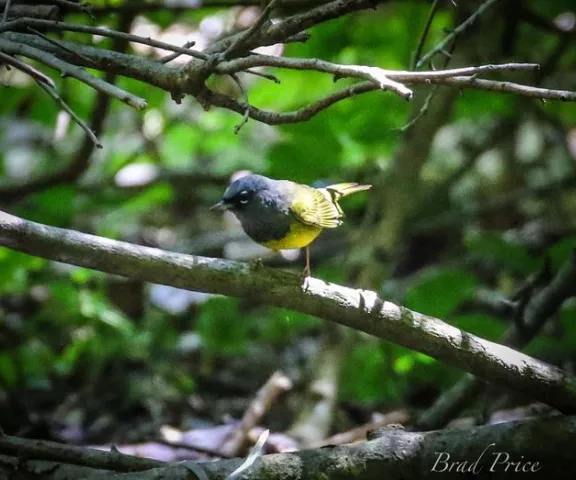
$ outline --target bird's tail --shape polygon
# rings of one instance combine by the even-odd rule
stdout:
[[[361,185],[357,183],[342,183],[338,184],[335,184],[325,187],[335,198],[336,201],[343,197],[354,193],[370,189],[372,185]]]
[[[361,185],[357,183],[341,183],[327,186],[323,189],[325,196],[329,197],[333,204],[336,208],[338,212],[339,217],[344,217],[344,213],[338,202],[342,197],[358,192],[370,189],[372,185]]]

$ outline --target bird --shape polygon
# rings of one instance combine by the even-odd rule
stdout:
[[[372,185],[363,185],[356,183],[340,183],[317,188],[287,180],[277,180],[255,174],[248,174],[232,182],[225,191],[221,200],[210,208],[213,210],[230,211],[238,218],[245,233],[256,242],[275,251],[289,249],[306,248],[306,266],[303,273],[305,278],[311,276],[309,246],[325,228],[336,228],[343,223],[344,213],[338,202],[342,197],[358,192],[370,189]]]

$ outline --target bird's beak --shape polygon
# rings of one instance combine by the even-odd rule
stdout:
[[[211,212],[212,211],[225,211],[229,209],[231,207],[224,202],[225,201],[221,201],[210,207]]]

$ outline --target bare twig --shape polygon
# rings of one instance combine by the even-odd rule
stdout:
[[[172,61],[182,55],[183,54],[179,52],[175,52],[162,58],[160,60],[161,63],[165,64]],[[195,41],[191,41],[185,43],[182,48],[188,49],[195,45]]]
[[[0,185],[0,200],[5,204],[11,202],[15,202],[33,193],[47,189],[56,185],[60,185],[74,182],[90,167],[90,158],[94,149],[95,144],[86,136],[80,146],[75,152],[73,157],[70,162],[60,169],[46,174],[37,178],[27,179],[23,182]],[[111,97],[102,93],[98,93],[91,110],[90,129],[97,137],[102,134],[103,129],[111,101]],[[114,82],[114,74],[108,73],[105,78],[109,82]]]
[[[277,84],[281,84],[281,81],[274,75],[258,71],[250,70],[249,69],[244,71],[244,73],[248,73],[257,76],[259,76],[268,80],[272,81]]]
[[[415,115],[413,112],[413,118],[405,126],[398,129],[401,133],[405,132],[416,125],[421,118],[427,113],[429,109],[433,99],[438,91],[438,85],[435,85],[428,94],[426,98],[419,111]],[[446,70],[450,62],[451,58],[447,57],[444,62],[442,70]],[[451,51],[455,48],[456,42],[452,42],[450,47]],[[413,70],[417,69],[416,68],[415,64],[416,62],[416,58],[413,66]],[[419,51],[418,56],[419,57],[421,52]],[[536,64],[534,68],[537,68]]]
[[[454,77],[450,78],[441,78],[437,79],[437,83],[463,88],[471,88],[480,90],[491,91],[502,93],[508,93],[528,97],[543,99],[565,101],[576,101],[576,92],[540,88],[509,82],[505,82],[482,79],[471,77]]]
[[[13,57],[2,52],[0,52],[0,59],[5,63],[9,64],[27,74],[39,82],[48,86],[55,89],[55,84],[49,77],[45,75],[41,72],[33,67]]]
[[[80,67],[65,62],[39,49],[0,38],[0,48],[5,52],[24,56],[38,61],[46,65],[58,70],[64,75],[71,76],[83,82],[97,90],[120,100],[135,108],[140,109],[146,108],[147,104],[145,100],[108,83],[101,79],[92,75]]]
[[[290,112],[271,112],[260,109],[249,104],[249,118],[271,125],[297,123],[308,120],[327,108],[340,101],[356,95],[372,91],[378,90],[378,86],[372,82],[366,81],[351,86],[329,95],[313,103],[298,110]],[[243,115],[246,111],[246,105],[226,95],[207,89],[202,92],[202,97],[209,104],[217,106],[231,110]]]
[[[90,160],[96,146],[88,136],[84,136],[83,140],[74,153],[70,161],[60,169],[35,178],[29,178],[22,182],[0,185],[0,200],[5,204],[18,201],[33,193],[41,191],[57,185],[63,185],[76,182],[90,166]],[[91,108],[91,112],[88,124],[91,131],[98,137],[103,133],[105,122],[109,111],[112,98],[106,94],[98,92]],[[119,16],[118,23],[118,28],[128,30],[134,19],[134,14],[124,13]],[[128,41],[114,39],[112,47],[116,54],[122,56],[128,45]],[[105,71],[104,80],[110,84],[114,84],[118,75],[112,71]],[[56,51],[62,52],[61,48]]]
[[[477,75],[482,73],[499,71],[534,70],[538,68],[538,64],[528,63],[512,63],[496,65],[486,65],[445,70],[420,72],[387,70],[376,67],[337,64],[316,59],[295,58],[264,55],[252,55],[222,63],[215,69],[220,73],[233,73],[257,66],[267,66],[299,70],[313,70],[332,74],[338,77],[352,77],[370,80],[384,90],[391,90],[404,98],[411,99],[412,91],[405,86],[406,83],[444,83],[439,79],[467,75]],[[473,86],[473,82],[461,79],[459,83]]]
[[[420,59],[416,64],[416,68],[419,68],[423,65],[439,52],[445,50],[446,46],[473,24],[479,16],[492,6],[499,0],[487,0],[469,17],[457,27],[442,41]]]
[[[354,77],[372,80],[378,83],[381,77],[385,77],[394,81],[408,83],[408,82],[423,83],[418,80],[432,81],[436,79],[460,76],[477,75],[484,73],[510,71],[524,71],[537,70],[540,65],[533,63],[517,63],[493,64],[432,71],[387,70],[376,67],[338,64],[317,59],[312,59],[288,57],[280,57],[256,54],[221,63],[217,68],[218,73],[233,73],[253,67],[264,66],[298,70],[313,70],[332,74],[341,77]]]
[[[69,48],[65,45],[60,42],[49,37],[35,29],[31,27],[28,27],[28,30],[46,41],[71,54],[74,55],[90,64],[95,67],[98,66],[92,60],[78,52],[74,50]]]
[[[170,51],[189,56],[206,60],[209,56],[189,48],[180,47],[163,42],[135,35],[99,27],[92,27],[42,19],[30,18],[21,18],[6,23],[0,26],[0,33],[25,27],[40,27],[57,31],[68,31],[96,35],[138,43],[165,50]]]
[[[37,81],[40,87],[44,89],[60,107],[68,113],[74,120],[86,133],[91,140],[97,148],[103,148],[97,137],[87,124],[73,111],[71,107],[67,105],[64,101],[53,88],[40,81]]]
[[[280,371],[276,371],[261,388],[245,413],[238,427],[234,429],[221,447],[222,454],[229,457],[236,456],[243,456],[248,445],[248,435],[251,429],[257,426],[261,419],[268,411],[276,399],[281,393],[291,389],[292,385],[290,378]]]
[[[92,13],[90,4],[82,2],[77,2],[69,0],[52,0],[52,2],[63,7],[87,13],[92,19],[96,19]]]
[[[13,0],[7,0],[5,6],[2,18],[2,23],[6,23],[8,18],[8,14],[11,6],[11,1]]]
[[[247,29],[239,34],[222,55],[224,59],[232,57],[236,53],[242,51],[242,50],[250,39],[257,33],[268,19],[271,13],[272,9],[276,6],[277,0],[270,0],[263,10],[261,14],[254,23]]]
[[[576,101],[576,92],[553,90],[531,87],[513,83],[476,79],[469,77],[450,77],[451,73],[464,69],[453,69],[455,70],[428,72],[398,72],[393,74],[386,70],[388,76],[408,84],[444,84],[464,88],[470,88],[510,93],[537,98],[546,98],[567,101]],[[307,106],[295,111],[279,113],[265,111],[251,105],[249,107],[249,116],[253,119],[270,125],[302,122],[307,120],[341,100],[363,93],[378,90],[378,85],[372,81],[358,83],[327,96]],[[246,105],[226,95],[206,89],[202,92],[202,98],[206,103],[231,110],[243,115],[246,111]],[[463,70],[471,72],[477,69],[488,71],[498,70],[494,64],[480,67],[467,67]],[[534,68],[534,64],[518,64],[519,69]],[[514,69],[513,64],[502,65],[503,69]],[[219,67],[227,65],[223,63]]]
[[[251,67],[262,66],[269,66],[301,70],[313,70],[323,72],[330,73],[338,77],[352,77],[370,80],[383,90],[391,90],[398,94],[404,98],[409,99],[412,97],[412,91],[400,83],[393,80],[388,77],[388,71],[375,67],[352,65],[345,65],[337,64],[316,59],[310,59],[283,57],[278,57],[266,55],[251,55],[220,64],[217,68],[217,72],[228,73],[234,73]]]
[[[439,0],[433,0],[433,1],[424,29],[422,33],[413,59],[412,66],[412,70],[416,69],[420,57],[427,38],[432,22],[435,16],[438,9]]]
[[[439,86],[435,84],[428,94],[422,106],[416,115],[405,125],[397,129],[401,133],[406,131],[414,126],[427,112],[429,108],[431,102]]]
[[[374,0],[334,0],[289,17],[267,28],[265,33],[260,35],[261,39],[266,41],[266,44],[279,43],[314,26],[332,19],[338,18],[352,12],[376,7]]]
[[[241,81],[236,74],[232,73],[230,76],[238,86],[243,96],[246,107],[244,114],[240,123],[234,127],[234,133],[237,134],[240,130],[247,122],[249,118],[250,109],[250,105],[248,95],[246,90],[243,85]]]

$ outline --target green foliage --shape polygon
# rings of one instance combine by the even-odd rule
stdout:
[[[332,128],[321,117],[316,117],[307,123],[286,126],[281,129],[285,132],[284,140],[276,144],[269,152],[270,160],[269,174],[274,178],[289,178],[304,183],[311,183],[316,179],[325,177],[341,165],[341,147]]]
[[[60,226],[64,227],[70,225],[75,213],[75,201],[77,193],[76,189],[71,186],[57,186],[48,190],[37,193],[29,197],[26,212],[30,211],[30,214],[26,217],[32,220],[56,226]]]
[[[108,210],[98,223],[97,228],[97,233],[104,236],[116,238],[131,232],[136,232],[143,221],[154,213],[153,209],[168,203],[172,198],[172,186],[167,184],[158,183],[144,190],[125,201],[114,210]]]
[[[0,248],[0,270],[2,273],[0,276],[0,294],[9,294],[24,293],[29,288],[30,280],[34,273],[44,268],[47,263],[46,260],[30,256],[4,248]]]
[[[560,269],[564,264],[572,259],[576,253],[576,237],[572,236],[568,236],[552,246],[548,251],[547,254],[551,261],[553,266],[556,270]]]
[[[445,318],[449,315],[464,301],[470,298],[474,294],[477,284],[476,279],[471,275],[459,270],[449,269],[426,271],[413,285],[407,293],[404,302],[408,308],[430,315],[441,318]]]
[[[258,341],[282,344],[288,342],[292,339],[296,339],[298,336],[306,333],[313,329],[318,329],[322,327],[322,320],[316,317],[280,308],[272,308],[267,315],[262,317],[259,324],[260,333]]]
[[[519,244],[508,240],[500,234],[487,232],[479,232],[474,234],[469,235],[465,242],[466,246],[471,253],[518,273],[529,274],[537,270],[541,264],[541,259],[537,258],[530,254],[527,248]]]
[[[1,384],[5,386],[5,388],[10,389],[14,388],[17,384],[18,376],[15,363],[15,356],[11,351],[6,353],[0,353],[0,374]]]
[[[243,317],[239,310],[239,301],[231,298],[216,297],[210,299],[203,305],[200,313],[197,319],[196,329],[202,340],[202,344],[208,351],[225,355],[242,354],[246,352],[247,345],[253,325],[253,321],[250,316]]]
[[[379,400],[385,397],[394,399],[398,393],[394,387],[394,382],[387,374],[386,359],[384,353],[377,343],[373,342],[366,342],[368,343],[357,345],[346,359],[343,365],[341,376],[341,393],[344,398],[359,401],[367,402]]]

